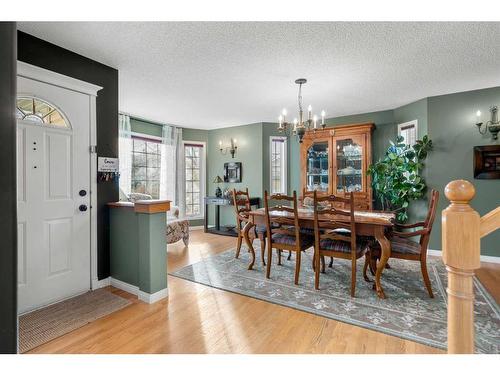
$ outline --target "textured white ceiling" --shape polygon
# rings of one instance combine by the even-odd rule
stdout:
[[[154,22],[78,22],[70,23],[42,22],[20,22],[17,27],[21,30],[111,66],[119,69],[120,110],[149,119],[188,127],[209,129],[265,121],[275,122],[282,108],[287,107],[291,117],[295,116],[297,88],[293,81],[299,77],[307,78],[308,82],[303,89],[304,105],[312,104],[316,113],[325,108],[327,117],[391,109],[424,97],[500,85],[500,23],[356,23],[224,22]]]

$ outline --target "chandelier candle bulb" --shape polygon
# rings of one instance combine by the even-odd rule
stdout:
[[[312,107],[310,104],[308,107],[308,119],[311,120],[312,116]]]
[[[313,117],[313,125],[314,129],[317,129],[317,117],[315,114]]]
[[[325,125],[325,114],[326,114],[324,110],[322,110],[321,115],[321,119],[322,117],[321,121],[321,125]]]

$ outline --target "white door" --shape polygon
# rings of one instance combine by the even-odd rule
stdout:
[[[18,112],[17,135],[18,232],[18,312],[23,313],[90,290],[90,158],[89,154],[91,109],[89,96],[78,92],[23,77],[18,77],[18,97],[27,98],[23,101],[26,112]],[[53,108],[57,110],[49,115],[58,118],[57,111],[61,114],[57,123],[49,124],[33,121],[34,117],[29,115],[22,119],[22,115],[30,112],[29,103],[32,97],[37,98],[50,105],[44,106],[34,102],[35,112],[45,114]]]

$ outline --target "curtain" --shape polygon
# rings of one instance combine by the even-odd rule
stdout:
[[[182,141],[182,129],[172,126],[164,125],[162,131],[161,163],[160,182],[160,199],[164,199],[171,200],[179,209],[179,217],[184,216],[184,189],[185,191],[184,177]]]
[[[120,170],[119,186],[122,193],[129,194],[131,191],[132,160],[132,145],[131,130],[130,119],[128,115],[119,114],[119,172]]]

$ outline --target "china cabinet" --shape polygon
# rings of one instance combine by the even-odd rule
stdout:
[[[307,131],[300,148],[301,160],[301,191],[316,191],[326,194],[343,195],[347,192],[354,192],[356,207],[360,209],[372,209],[372,193],[370,177],[366,173],[368,167],[372,161],[372,146],[371,142],[372,132],[375,128],[374,124],[370,123],[344,125],[313,131]]]

